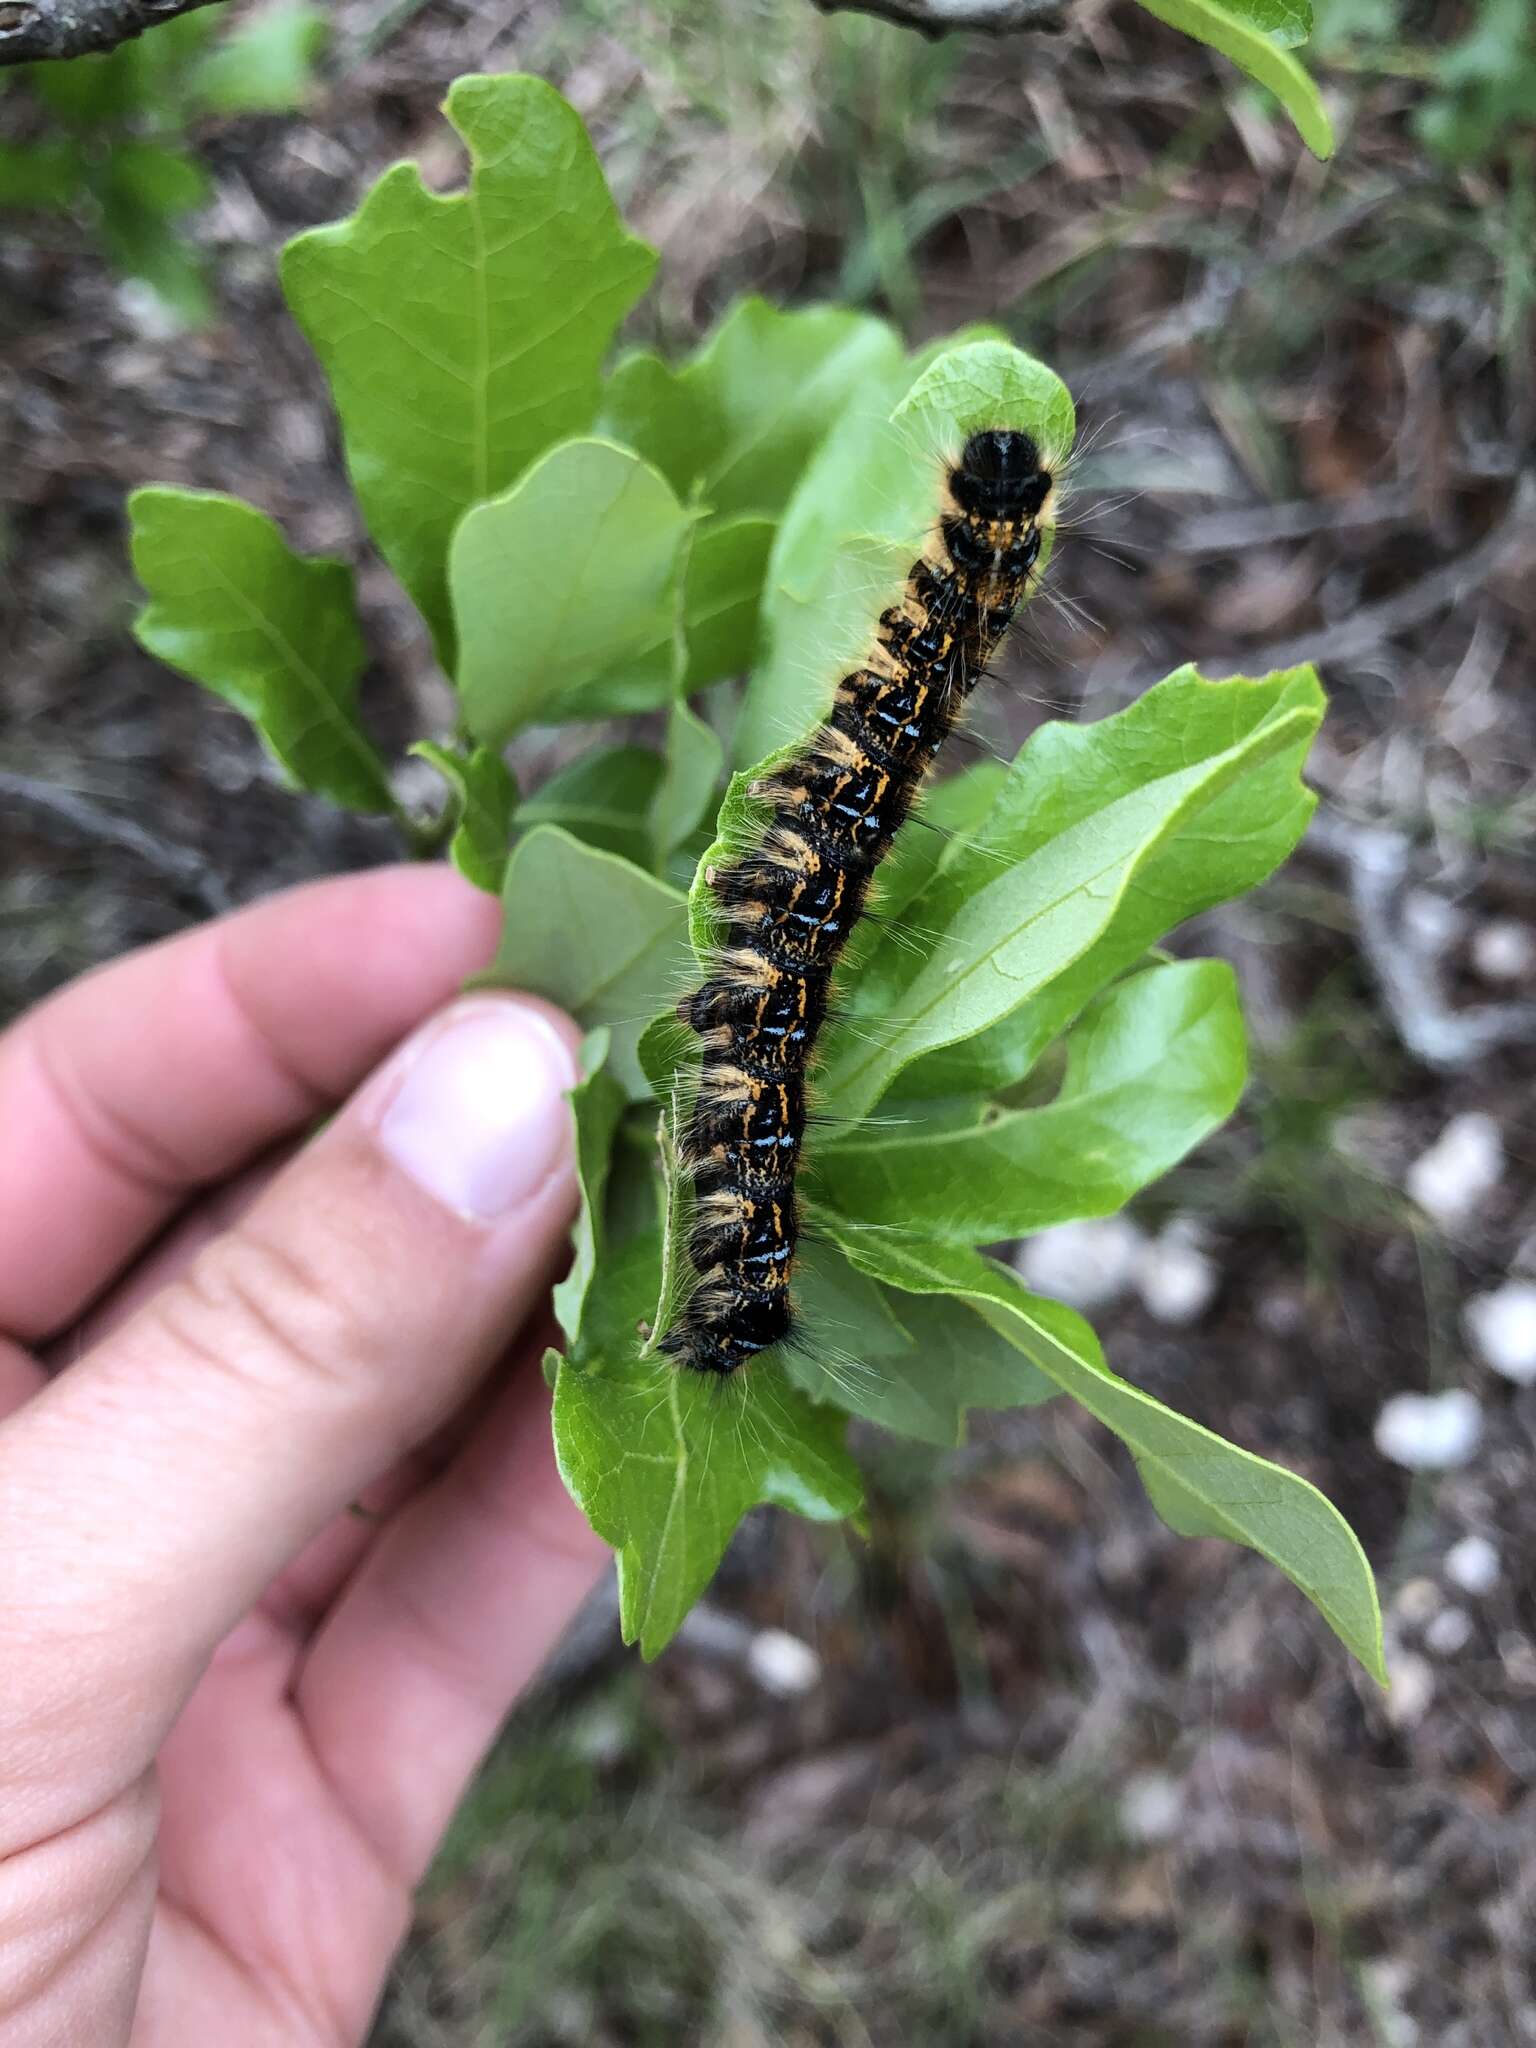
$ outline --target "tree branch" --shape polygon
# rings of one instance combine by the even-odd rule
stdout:
[[[915,30],[934,41],[953,31],[971,30],[998,35],[1029,29],[1046,30],[1059,28],[1064,20],[1065,0],[813,0],[820,12],[851,11],[865,13]]]
[[[87,53],[111,50],[170,19],[220,0],[0,0],[0,66],[43,60],[69,59]]]
[[[214,916],[231,909],[233,901],[221,877],[210,871],[204,859],[190,849],[162,841],[131,819],[116,813],[79,792],[0,767],[0,799],[29,811],[43,825],[62,826],[68,839],[89,846],[109,846],[130,855]]]
[[[1482,586],[1517,541],[1529,549],[1531,532],[1536,529],[1536,468],[1520,474],[1508,508],[1499,525],[1459,559],[1422,576],[1384,600],[1357,609],[1330,628],[1244,651],[1245,671],[1256,674],[1309,662],[1321,665],[1358,659],[1392,637],[1433,619],[1437,614],[1462,604]]]

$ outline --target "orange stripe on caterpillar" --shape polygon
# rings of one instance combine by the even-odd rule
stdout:
[[[685,1367],[724,1378],[790,1335],[795,1317],[789,1289],[798,1235],[795,1182],[806,1121],[805,1078],[828,1008],[831,979],[880,862],[1024,593],[1050,519],[1055,480],[1030,436],[1010,429],[974,432],[945,479],[935,537],[910,569],[902,598],[882,615],[868,656],[838,686],[829,718],[791,759],[752,789],[774,812],[755,847],[707,873],[728,923],[709,978],[679,1005],[679,1015],[702,1039],[698,1088],[682,1150],[697,1196],[689,1254],[698,1279],[662,1349]]]

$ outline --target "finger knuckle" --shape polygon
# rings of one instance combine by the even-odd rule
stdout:
[[[63,1803],[41,1830],[18,1839],[1,1830],[0,1877],[0,2038],[15,2043],[71,2039],[66,2016],[79,1994],[75,1979],[83,1955],[113,1922],[137,1911],[148,1917],[154,1864],[153,1847],[160,1806],[154,1780],[148,1773],[100,1807],[80,1815]]]
[[[160,1299],[160,1330],[179,1352],[254,1384],[286,1388],[296,1377],[320,1386],[344,1390],[356,1384],[361,1356],[373,1348],[369,1320],[357,1295],[336,1283],[303,1248],[248,1227],[215,1240],[198,1254],[179,1283]]]

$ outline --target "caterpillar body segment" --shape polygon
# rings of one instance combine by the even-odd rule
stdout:
[[[1025,593],[1052,518],[1054,479],[1031,436],[1012,429],[974,432],[945,477],[933,539],[909,571],[901,600],[883,612],[866,658],[839,683],[828,719],[792,759],[753,787],[773,813],[756,846],[709,874],[728,927],[708,979],[679,1004],[679,1015],[702,1039],[697,1096],[681,1145],[697,1198],[688,1251],[698,1279],[661,1348],[686,1368],[725,1378],[793,1332],[791,1281],[799,1232],[795,1185],[807,1116],[805,1079],[830,1005],[832,977],[883,858]]]

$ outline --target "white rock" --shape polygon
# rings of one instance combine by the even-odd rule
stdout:
[[[1256,1318],[1262,1328],[1270,1335],[1281,1338],[1295,1335],[1302,1328],[1305,1318],[1304,1306],[1299,1296],[1285,1287],[1277,1287],[1260,1298],[1256,1311]]]
[[[1433,1667],[1425,1657],[1411,1651],[1388,1648],[1389,1686],[1385,1703],[1387,1717],[1397,1727],[1412,1727],[1422,1719],[1434,1697],[1436,1677]]]
[[[1411,1967],[1403,1958],[1383,1958],[1360,1963],[1359,1980],[1368,1989],[1372,2027],[1380,2048],[1417,2048],[1422,2038],[1418,2024],[1405,2009],[1403,2002],[1411,1986]]]
[[[1029,1287],[1085,1312],[1105,1308],[1121,1297],[1132,1284],[1137,1261],[1146,1241],[1142,1232],[1127,1217],[1116,1217],[1069,1222],[1040,1233],[1024,1241],[1016,1256],[1017,1269]]]
[[[1536,1383],[1536,1282],[1513,1280],[1488,1293],[1471,1298],[1464,1307],[1464,1321],[1478,1354],[1491,1369],[1522,1386]]]
[[[702,1600],[686,1616],[677,1638],[691,1650],[728,1660],[737,1659],[744,1661],[749,1653],[753,1631],[741,1618]]]
[[[187,322],[153,286],[141,279],[124,279],[117,287],[117,299],[124,317],[144,340],[154,342],[167,341],[184,332]]]
[[[1373,1436],[1380,1454],[1409,1470],[1443,1470],[1466,1464],[1473,1454],[1482,1434],[1482,1412],[1478,1400],[1467,1390],[1454,1389],[1435,1395],[1399,1394],[1387,1399],[1377,1417]]]
[[[1433,1218],[1445,1226],[1467,1221],[1498,1181],[1503,1169],[1503,1144],[1499,1127],[1492,1117],[1482,1112],[1467,1112],[1452,1118],[1432,1145],[1409,1166],[1405,1182],[1407,1193]]]
[[[1133,1776],[1126,1784],[1120,1800],[1120,1819],[1126,1834],[1133,1839],[1148,1842],[1168,1841],[1177,1831],[1184,1812],[1183,1794],[1178,1781],[1164,1773],[1146,1772]]]
[[[1473,1634],[1473,1625],[1470,1617],[1464,1609],[1457,1607],[1446,1607],[1431,1619],[1424,1632],[1424,1644],[1437,1655],[1454,1656],[1466,1647]]]
[[[1480,1597],[1490,1592],[1498,1581],[1501,1569],[1500,1553],[1488,1539],[1480,1535],[1472,1534],[1458,1540],[1445,1555],[1444,1568],[1446,1577],[1464,1593]]]
[[[1450,900],[1434,891],[1420,887],[1409,890],[1403,898],[1401,910],[1403,923],[1408,933],[1418,941],[1422,949],[1437,953],[1443,952],[1457,940],[1466,923],[1466,913]]]
[[[783,1630],[769,1628],[755,1634],[747,1653],[747,1666],[752,1676],[763,1689],[779,1697],[797,1697],[808,1693],[819,1683],[822,1673],[821,1660],[811,1646]]]
[[[1407,1581],[1399,1588],[1392,1601],[1393,1610],[1403,1621],[1415,1626],[1423,1625],[1441,1609],[1442,1601],[1440,1589],[1434,1580],[1424,1577],[1416,1577]]]
[[[613,1765],[624,1757],[632,1745],[633,1731],[626,1716],[614,1708],[597,1707],[583,1716],[569,1729],[567,1739],[571,1748],[579,1758],[599,1767]]]
[[[1159,1322],[1178,1327],[1194,1323],[1208,1309],[1220,1286],[1221,1270],[1196,1240],[1195,1227],[1184,1219],[1177,1219],[1141,1250],[1136,1262],[1134,1284],[1147,1311]]]
[[[1536,939],[1528,926],[1510,919],[1498,919],[1482,924],[1473,936],[1470,947],[1470,961],[1475,972],[1486,981],[1503,984],[1525,980],[1536,967]]]

